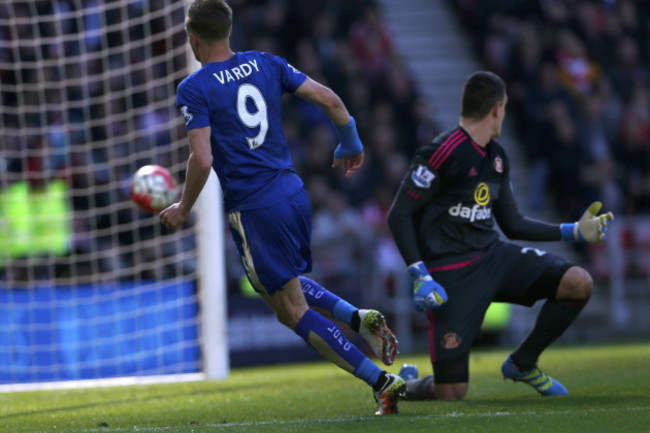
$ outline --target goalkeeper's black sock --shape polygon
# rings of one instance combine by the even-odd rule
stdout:
[[[512,353],[511,358],[516,367],[523,371],[527,371],[535,366],[539,357],[544,349],[545,349],[564,333],[567,328],[571,325],[587,303],[589,298],[576,300],[548,300],[542,308],[537,318],[535,325],[529,334],[516,351]]]

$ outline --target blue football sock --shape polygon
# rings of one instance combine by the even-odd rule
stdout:
[[[314,281],[304,276],[299,277],[303,292],[309,306],[317,310],[326,316],[331,317],[344,323],[351,327],[353,314],[359,309],[329,291]]]
[[[322,356],[350,373],[363,380],[371,386],[375,385],[378,381],[382,371],[348,340],[340,329],[332,322],[315,311],[308,309],[296,326],[295,332],[299,335]]]

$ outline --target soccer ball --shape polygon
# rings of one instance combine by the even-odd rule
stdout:
[[[176,182],[168,170],[163,167],[156,165],[147,165],[138,169],[132,178],[130,190],[131,197],[134,203],[141,209],[147,212],[157,212],[172,204],[176,196]]]

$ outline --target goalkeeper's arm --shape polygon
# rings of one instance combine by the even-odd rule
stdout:
[[[412,198],[406,193],[404,184],[402,184],[388,215],[388,224],[397,246],[403,258],[408,265],[408,271],[413,284],[413,303],[416,310],[422,312],[428,311],[438,307],[447,301],[447,295],[443,287],[432,278],[420,256],[417,239],[417,232],[414,222],[413,216],[422,206],[424,202]]]
[[[417,236],[417,230],[415,226],[413,216],[421,206],[421,203],[407,196],[401,186],[388,214],[387,219],[388,225],[394,239],[396,245],[402,257],[407,264],[411,264],[422,261],[419,251]]]
[[[606,241],[609,223],[615,218],[610,211],[601,215],[597,215],[602,205],[599,201],[592,203],[577,223],[553,224],[535,220],[524,216],[519,212],[511,186],[507,188],[502,188],[500,197],[494,208],[495,217],[502,231],[508,238],[533,241],[555,241],[559,240],[596,243],[602,243]]]

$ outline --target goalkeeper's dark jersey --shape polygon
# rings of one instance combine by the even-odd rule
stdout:
[[[408,265],[422,259],[429,268],[448,269],[466,264],[479,257],[500,237],[495,228],[495,218],[506,235],[520,239],[539,240],[559,240],[559,225],[553,225],[527,219],[519,213],[512,191],[509,160],[502,146],[492,139],[484,148],[475,143],[461,126],[437,136],[432,143],[421,146],[416,152],[394,202],[389,223],[399,249]]]

